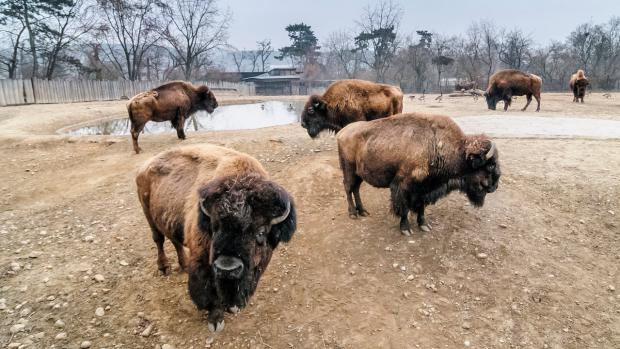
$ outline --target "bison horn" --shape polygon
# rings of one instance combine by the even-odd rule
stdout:
[[[275,225],[280,223],[284,221],[288,216],[290,212],[290,201],[287,201],[286,205],[286,209],[284,213],[281,216],[275,217],[270,221],[271,225]]]
[[[208,217],[210,217],[209,213],[208,212],[204,206],[204,199],[202,200],[200,200],[199,203],[201,211]]]
[[[490,159],[494,156],[496,151],[496,147],[494,142],[491,142],[491,147],[487,153],[486,152],[485,160],[489,160]]]

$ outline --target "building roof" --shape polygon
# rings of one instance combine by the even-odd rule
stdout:
[[[274,76],[270,75],[267,73],[261,75],[247,78],[243,79],[245,81],[281,81],[300,80],[302,76],[298,74],[294,75],[288,75]]]

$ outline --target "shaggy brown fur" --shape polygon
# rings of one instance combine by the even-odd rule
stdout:
[[[531,102],[533,95],[537,102],[537,107],[536,111],[540,111],[540,103],[542,84],[542,80],[539,76],[522,72],[518,70],[508,69],[497,72],[490,77],[488,87],[485,93],[487,104],[489,109],[495,110],[498,101],[504,100],[504,112],[510,106],[513,96],[519,96],[526,95],[527,102],[521,111],[525,111]]]
[[[199,309],[208,309],[210,329],[219,331],[223,326],[223,311],[232,307],[243,308],[255,289],[260,277],[268,265],[273,251],[280,241],[289,241],[295,229],[295,211],[293,201],[283,188],[268,180],[268,174],[257,160],[245,154],[224,148],[210,145],[198,145],[182,147],[163,152],[151,159],[139,170],[136,180],[139,198],[158,250],[157,266],[165,274],[170,273],[170,265],[163,249],[164,239],[168,238],[175,247],[181,269],[189,272],[189,285],[190,296]],[[232,276],[227,274],[228,270],[218,271],[218,263],[221,259],[230,266],[231,261],[235,262],[244,273]],[[274,217],[286,215],[282,222],[274,222]],[[189,248],[189,257],[185,256],[184,246]]]
[[[135,152],[139,153],[141,149],[138,144],[138,138],[145,125],[148,121],[162,122],[167,121],[171,121],[172,125],[176,130],[179,139],[185,139],[184,127],[187,116],[199,110],[205,110],[211,114],[218,105],[214,95],[206,85],[195,86],[190,83],[184,82],[172,82],[160,86],[156,88],[139,94],[135,96],[128,102],[127,106],[130,122],[131,120],[131,135]]]
[[[586,93],[587,86],[589,85],[589,80],[587,79],[583,70],[578,70],[577,73],[573,74],[570,79],[569,86],[574,96],[573,102],[579,102],[584,103],[584,97]]]
[[[482,206],[486,194],[496,190],[500,174],[497,151],[492,142],[483,135],[473,136],[465,136],[456,123],[446,116],[412,113],[396,115],[388,118],[366,122],[353,123],[341,130],[337,136],[339,154],[350,216],[354,218],[358,215],[364,216],[368,214],[362,204],[359,192],[360,185],[364,181],[375,187],[391,189],[393,212],[401,218],[400,228],[403,234],[410,235],[410,230],[407,218],[409,210],[416,212],[418,225],[424,230],[430,230],[424,219],[424,206],[435,202],[453,190],[459,190],[466,193],[470,201],[476,206]],[[354,204],[352,194],[356,197]]]
[[[382,118],[402,112],[403,104],[403,94],[398,87],[361,80],[341,80],[331,84],[322,96],[312,95],[307,102],[301,116],[301,125],[306,129],[311,138],[315,138],[322,130],[329,130],[337,132],[351,122],[372,120]]]

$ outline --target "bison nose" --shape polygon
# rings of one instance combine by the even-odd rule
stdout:
[[[214,262],[214,270],[217,278],[221,278],[230,279],[240,279],[244,269],[243,262],[239,258],[230,256],[219,256]]]

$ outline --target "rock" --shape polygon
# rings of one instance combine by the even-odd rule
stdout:
[[[45,336],[45,332],[39,332],[35,334],[34,337],[34,338],[39,339],[43,339]]]
[[[397,263],[393,263],[392,267],[395,268],[396,268],[400,265]]]
[[[615,287],[613,285],[609,285],[608,287],[608,291],[613,292],[615,292]]]
[[[31,309],[29,308],[25,308],[20,311],[20,316],[24,317],[31,313]]]
[[[127,266],[129,265],[126,261],[122,260],[118,263],[122,266]]]
[[[149,324],[140,334],[140,336],[145,337],[151,336],[150,335],[151,333],[153,328],[153,324]]]
[[[84,341],[80,344],[80,348],[83,349],[90,348],[92,344],[90,341]]]
[[[16,324],[10,327],[10,333],[13,334],[15,334],[24,331],[25,327],[25,324]]]
[[[11,349],[15,349],[20,347],[22,344],[18,342],[13,342],[9,344],[8,344],[7,348]]]
[[[11,264],[10,262],[10,267],[12,271],[16,271],[15,272],[20,270],[21,268],[20,264],[16,262],[12,262]]]
[[[508,226],[507,224],[501,223],[499,225],[500,228],[506,229]]]
[[[99,317],[101,317],[105,315],[105,312],[103,308],[102,307],[98,307],[95,312],[95,315]]]
[[[174,349],[176,348],[172,345],[168,344],[163,344],[161,348],[162,349]]]
[[[469,330],[471,328],[471,324],[469,322],[465,322],[462,324],[462,328],[465,329]]]
[[[464,344],[465,347],[469,347],[471,344],[469,340],[465,340],[463,344]]]
[[[65,322],[60,319],[59,319],[54,323],[55,327],[60,328],[64,328],[65,326]]]
[[[407,279],[409,281],[415,280],[414,279],[414,275],[412,274],[408,276]]]
[[[485,259],[489,256],[485,253],[478,253],[477,256],[477,258],[481,259]]]
[[[67,339],[67,333],[65,332],[61,332],[59,333],[55,336],[55,340],[63,340]]]
[[[95,281],[99,282],[103,282],[105,280],[104,276],[100,274],[95,274],[97,275],[93,275],[95,276],[93,277]]]
[[[85,242],[93,242],[95,238],[95,237],[91,235],[88,235],[83,238],[84,243]]]
[[[402,266],[401,265],[400,270],[404,272],[405,271],[407,270],[406,266]]]

